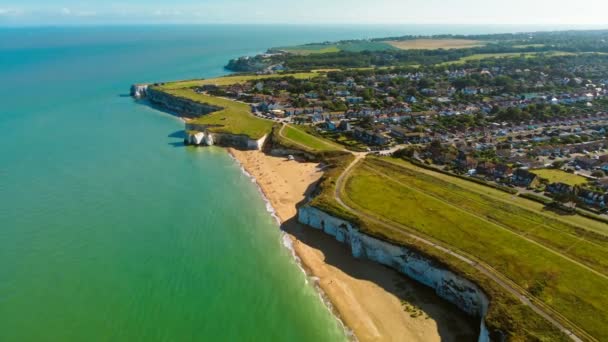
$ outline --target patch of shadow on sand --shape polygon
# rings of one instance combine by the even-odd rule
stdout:
[[[478,341],[480,318],[469,316],[462,311],[455,305],[439,297],[432,288],[425,286],[386,266],[367,260],[354,258],[348,245],[340,243],[333,237],[319,230],[303,225],[294,217],[281,225],[282,230],[294,236],[298,241],[322,252],[325,258],[325,263],[335,267],[354,278],[372,282],[395,296],[401,301],[404,311],[414,318],[423,320],[432,319],[437,323],[438,333],[442,341]],[[313,192],[316,185],[312,184],[307,191],[307,195]],[[305,205],[305,200],[297,206]]]

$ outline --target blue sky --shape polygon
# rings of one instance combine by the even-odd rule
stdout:
[[[0,0],[0,25],[122,24],[153,23],[280,23],[307,24],[330,23],[392,24],[490,24],[593,25],[608,26],[608,0],[440,0],[265,0],[123,0]]]

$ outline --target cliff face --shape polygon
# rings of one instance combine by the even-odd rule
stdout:
[[[197,102],[171,95],[148,86],[148,85],[135,85],[131,86],[131,95],[136,98],[147,98],[150,102],[164,110],[174,113],[182,117],[188,117],[193,118],[208,114],[223,109],[223,108]],[[206,146],[216,145],[240,149],[253,150],[261,150],[263,146],[267,136],[265,136],[257,140],[252,139],[245,135],[239,135],[213,132],[210,130],[211,126],[197,124],[185,123],[186,136],[184,142],[189,145]]]
[[[261,150],[263,146],[267,136],[265,136],[257,140],[251,139],[247,136],[243,135],[235,135],[231,134],[210,132],[206,127],[198,125],[186,124],[186,133],[185,143],[189,145],[200,145],[209,146],[216,145],[246,150]]]
[[[390,267],[425,285],[434,289],[439,296],[458,306],[462,310],[469,315],[481,317],[479,342],[489,341],[489,333],[485,325],[484,318],[488,309],[489,302],[486,296],[477,285],[462,277],[448,270],[437,265],[431,260],[408,248],[391,244],[360,232],[348,222],[331,216],[324,212],[309,206],[304,206],[298,210],[298,218],[299,222],[323,231],[327,234],[334,236],[337,240],[350,246],[353,256],[360,258],[366,258]]]
[[[171,95],[153,88],[147,88],[146,97],[152,103],[162,108],[171,112],[177,113],[181,116],[186,117],[197,117],[217,111],[222,109],[222,108],[196,102],[186,99]]]
[[[137,98],[141,98],[146,97],[148,88],[149,86],[146,84],[134,84],[136,85],[132,85],[130,92],[133,97]]]

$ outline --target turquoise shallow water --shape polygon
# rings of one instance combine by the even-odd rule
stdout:
[[[225,73],[222,67],[229,58],[263,51],[268,47],[317,41],[428,32],[446,32],[446,28],[221,26],[175,27],[149,27],[0,29],[0,341],[216,341],[330,341],[346,339],[341,327],[320,300],[284,246],[276,223],[268,212],[257,189],[224,150],[216,148],[185,148],[181,143],[182,122],[172,117],[136,103],[125,95],[133,82],[216,76]]]

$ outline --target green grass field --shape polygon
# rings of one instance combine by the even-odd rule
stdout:
[[[287,139],[291,140],[297,144],[302,145],[309,149],[323,152],[324,151],[330,151],[339,150],[342,148],[335,144],[330,141],[312,135],[306,132],[304,128],[300,128],[296,126],[290,125],[284,128],[284,134]]]
[[[246,82],[253,80],[259,80],[273,78],[277,78],[289,76],[299,79],[308,79],[320,76],[319,72],[312,72],[305,72],[301,73],[285,74],[282,73],[269,75],[239,75],[197,80],[190,80],[170,82],[164,84],[158,87],[158,89],[165,90],[173,90],[185,88],[188,88],[205,85],[214,85],[223,86]]]
[[[328,53],[333,53],[343,51],[355,52],[368,51],[380,51],[393,50],[397,49],[387,42],[373,41],[356,41],[354,42],[349,42],[329,44],[309,44],[296,46],[275,48],[278,50],[282,50],[293,54],[302,55],[306,55]]]
[[[592,234],[596,234],[600,235],[602,239],[608,239],[608,226],[604,223],[578,215],[563,215],[546,209],[544,205],[533,201],[518,197],[512,195],[477,183],[425,169],[413,165],[397,159],[390,159],[389,161],[403,166],[407,166],[422,174],[427,174],[450,183],[469,190],[470,192],[491,197],[494,202],[502,204],[506,203],[517,206],[521,208],[532,210],[538,213],[542,213],[543,217],[562,223],[568,226],[583,227]]]
[[[459,64],[463,64],[470,61],[477,61],[486,59],[499,58],[515,58],[519,57],[532,58],[538,57],[539,55],[543,55],[547,57],[565,56],[574,55],[574,53],[565,52],[557,51],[552,51],[550,52],[539,53],[535,52],[527,52],[519,53],[521,52],[507,53],[500,53],[480,54],[476,54],[464,57],[459,59],[459,60],[442,63],[442,65]]]
[[[566,184],[573,186],[577,185],[581,185],[587,183],[587,179],[581,176],[569,173],[561,170],[551,169],[539,169],[531,171],[540,177],[549,181],[549,183],[554,183],[558,182]]]
[[[408,40],[387,41],[388,44],[399,49],[406,50],[425,50],[448,49],[462,49],[485,46],[487,43],[483,41],[466,39],[412,39]]]
[[[345,199],[350,205],[371,215],[400,224],[484,261],[547,304],[600,340],[608,340],[608,331],[604,323],[608,320],[608,298],[604,291],[608,286],[608,280],[605,276],[608,263],[608,240],[595,235],[587,236],[585,228],[575,229],[558,220],[552,220],[531,210],[525,210],[517,205],[508,206],[503,202],[498,205],[494,197],[481,195],[470,191],[469,186],[461,187],[434,176],[431,172],[420,173],[410,164],[400,161],[393,163],[387,159],[369,158],[353,172],[346,184]],[[587,267],[598,270],[594,272]]]
[[[511,47],[516,48],[540,48],[545,46],[545,44],[523,44],[521,45],[514,45]]]
[[[249,136],[252,139],[258,139],[269,133],[272,129],[273,123],[272,121],[260,119],[252,115],[248,104],[233,101],[228,99],[220,98],[197,93],[188,88],[181,89],[165,90],[167,93],[198,102],[220,107],[225,109],[196,118],[191,121],[193,123],[210,126],[208,129],[213,132],[219,133],[240,134]]]

